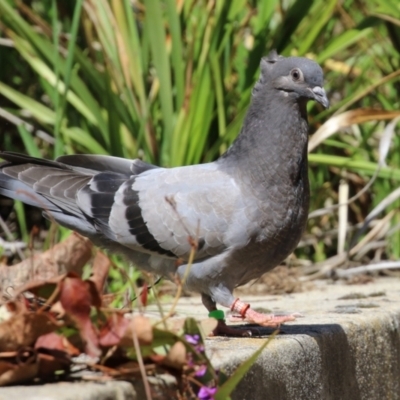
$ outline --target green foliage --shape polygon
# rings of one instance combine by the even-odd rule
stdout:
[[[14,0],[0,0],[0,25],[2,42],[12,47],[0,46],[0,110],[2,117],[19,127],[14,131],[8,127],[0,139],[0,147],[11,150],[24,148],[27,153],[52,158],[60,154],[78,152],[108,154],[132,158],[139,157],[162,166],[175,166],[209,161],[218,157],[232,142],[239,132],[257,75],[260,58],[274,48],[284,55],[310,56],[323,65],[331,108],[322,112],[317,104],[309,104],[310,131],[314,132],[326,121],[351,109],[397,111],[400,107],[399,100],[400,6],[396,0],[346,1],[260,1],[240,0],[231,2],[154,0],[132,2],[128,0],[79,0],[63,3],[52,0],[33,0],[30,7]],[[338,201],[338,182],[344,178],[349,182],[351,195],[357,193],[378,167],[380,138],[389,117],[375,118],[371,110],[371,118],[339,126],[310,153],[311,209],[315,210]],[[350,224],[361,223],[371,209],[384,199],[397,187],[400,176],[400,137],[394,134],[392,146],[376,181],[369,192],[350,205]],[[298,256],[319,260],[335,253],[336,239],[322,242],[297,251]],[[326,232],[338,228],[335,213],[309,222],[309,233],[318,228]],[[400,256],[400,233],[395,229],[385,239],[389,243],[384,257]],[[387,206],[387,210],[395,210],[393,221],[399,220],[399,200]]]

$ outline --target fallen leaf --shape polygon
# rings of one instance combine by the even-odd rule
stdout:
[[[55,320],[47,313],[36,313],[25,311],[27,312],[22,312],[16,313],[6,321],[0,324],[0,352],[17,350],[19,347],[33,346],[39,336],[54,331],[58,326]]]
[[[67,272],[74,272],[81,276],[84,265],[90,260],[92,253],[92,243],[88,239],[83,237],[76,233],[72,233],[68,238],[52,247],[51,249],[28,258],[20,263],[12,266],[0,266],[0,288],[17,287],[23,285],[29,281],[46,281]]]
[[[97,251],[96,255],[93,261],[91,277],[88,279],[94,283],[98,293],[102,293],[106,280],[108,276],[111,265],[110,259],[101,251]]]
[[[124,336],[127,330],[130,323],[129,319],[124,317],[124,315],[116,312],[111,314],[106,323],[102,328],[99,335],[99,342],[101,346],[108,347],[114,346],[119,344],[121,340]]]
[[[206,318],[208,319],[201,320],[199,323],[200,326],[202,330],[204,337],[206,337],[208,336],[216,329],[218,322],[215,318]]]
[[[34,348],[38,350],[44,349],[49,350],[57,350],[62,351],[69,355],[73,356],[77,356],[81,353],[77,348],[70,343],[67,338],[58,334],[54,332],[49,333],[39,337],[36,342]]]
[[[66,275],[65,274],[45,280],[33,280],[18,288],[16,290],[13,297],[17,297],[25,292],[29,292],[40,298],[44,299],[48,299],[54,292],[58,286],[60,282],[64,279]]]
[[[178,341],[173,345],[165,358],[164,358],[162,363],[165,365],[179,370],[183,368],[183,366],[187,364],[187,353],[185,345],[182,342]]]
[[[348,111],[333,116],[326,121],[310,138],[308,146],[308,151],[309,153],[325,140],[340,130],[351,125],[364,123],[370,121],[375,121],[392,119],[397,117],[400,115],[400,111],[390,111],[374,109],[356,109]]]
[[[11,384],[22,383],[30,380],[36,377],[38,372],[38,362],[33,363],[15,364],[7,362],[0,361],[0,386],[10,385]]]
[[[91,305],[99,306],[101,302],[93,282],[85,281],[71,273],[66,276],[64,280],[60,282],[59,289],[60,293],[59,298],[61,304],[67,314],[75,323],[79,331],[82,338],[86,344],[86,353],[91,356],[95,357],[99,356],[101,352],[98,346],[99,345],[97,333],[90,319]]]
[[[125,347],[133,347],[133,335],[134,333],[137,337],[140,345],[150,345],[153,340],[153,329],[149,319],[143,316],[135,316],[130,319],[128,327],[120,341],[119,345]]]

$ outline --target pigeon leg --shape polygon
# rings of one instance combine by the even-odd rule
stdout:
[[[249,337],[253,335],[260,335],[258,329],[251,328],[247,328],[231,327],[227,325],[224,319],[219,319],[217,326],[213,331],[210,336],[221,336],[244,337]],[[207,309],[210,312],[217,310],[216,303],[209,295],[202,294],[202,300],[203,304]]]
[[[250,305],[241,301],[238,297],[231,306],[231,311],[235,312],[239,314],[238,316],[235,315],[230,319],[235,322],[240,321],[244,321],[257,324],[261,326],[270,327],[279,327],[283,323],[295,320],[300,314],[285,315],[281,315],[277,316],[273,314],[266,314],[260,313],[250,308]]]

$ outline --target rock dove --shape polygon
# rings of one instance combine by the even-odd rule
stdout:
[[[218,304],[229,308],[244,321],[273,327],[294,319],[294,315],[278,316],[259,313],[233,295],[234,288],[259,277],[279,264],[295,249],[305,228],[309,204],[309,192],[307,155],[308,127],[306,104],[311,99],[327,108],[329,104],[323,85],[323,71],[317,63],[307,58],[278,56],[276,52],[271,52],[260,64],[261,74],[252,92],[252,99],[239,136],[225,153],[214,162],[173,168],[162,168],[137,160],[130,160],[101,155],[72,155],[60,157],[55,161],[34,158],[10,152],[0,153],[5,162],[0,165],[0,194],[43,208],[45,216],[89,238],[97,245],[124,254],[136,267],[170,278],[177,274],[184,283],[186,289],[201,293],[203,305],[212,313]],[[218,322],[217,333],[239,334],[222,319]],[[192,265],[187,266],[192,247],[189,238],[195,239],[197,248]]]

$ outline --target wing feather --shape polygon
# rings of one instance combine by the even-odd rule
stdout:
[[[191,246],[188,237],[197,238],[202,245],[195,254],[197,259],[214,255],[223,252],[233,244],[245,245],[250,239],[246,231],[242,234],[242,229],[235,229],[234,224],[238,221],[246,222],[247,218],[244,211],[248,207],[243,202],[240,189],[226,172],[220,170],[216,164],[211,163],[202,165],[168,169],[162,169],[147,171],[136,178],[132,187],[138,194],[141,213],[149,231],[162,248],[166,249],[185,259],[189,257]]]

